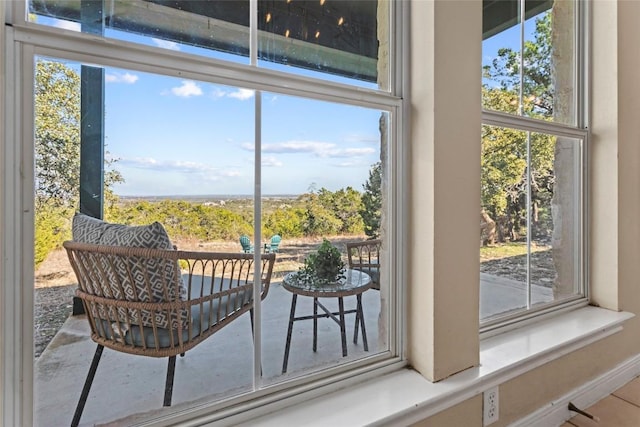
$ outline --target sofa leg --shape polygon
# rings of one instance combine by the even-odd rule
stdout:
[[[85,382],[80,398],[75,411],[71,425],[73,427],[78,427],[80,419],[93,381],[102,352],[104,348],[102,345],[98,344],[88,373]]]
[[[163,406],[171,406],[172,395],[174,374],[175,370],[176,356],[169,356],[168,365],[165,388],[164,401]]]

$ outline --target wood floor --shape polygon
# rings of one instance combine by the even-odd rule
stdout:
[[[578,414],[559,427],[640,427],[640,376],[633,380],[610,395],[588,408],[583,410],[599,418],[599,423],[585,416]]]

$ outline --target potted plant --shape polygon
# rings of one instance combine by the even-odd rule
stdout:
[[[340,251],[334,246],[327,239],[323,239],[323,241],[315,253],[309,254],[305,260],[304,266],[299,269],[296,276],[298,281],[304,281],[310,284],[317,285],[327,285],[335,283],[345,278],[345,266]]]

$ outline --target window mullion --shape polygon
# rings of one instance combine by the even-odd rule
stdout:
[[[527,229],[526,242],[526,248],[527,252],[526,261],[526,306],[529,311],[532,307],[532,286],[531,273],[532,267],[531,246],[533,229],[532,216],[532,191],[531,187],[532,183],[532,170],[531,147],[531,132],[527,132],[526,137],[526,152],[527,162],[526,185],[526,225]]]
[[[520,33],[520,59],[519,63],[520,67],[520,79],[519,90],[518,109],[518,113],[520,116],[524,116],[524,80],[525,76],[524,69],[524,50],[525,46],[524,42],[525,38],[525,25],[526,15],[525,4],[525,0],[520,0],[518,4],[520,21],[519,25]]]

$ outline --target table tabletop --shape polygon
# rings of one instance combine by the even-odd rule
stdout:
[[[346,269],[344,276],[338,282],[327,284],[314,284],[304,281],[298,279],[297,272],[288,273],[283,279],[283,287],[294,294],[315,297],[342,297],[360,294],[371,287],[373,283],[369,275],[359,270]]]

